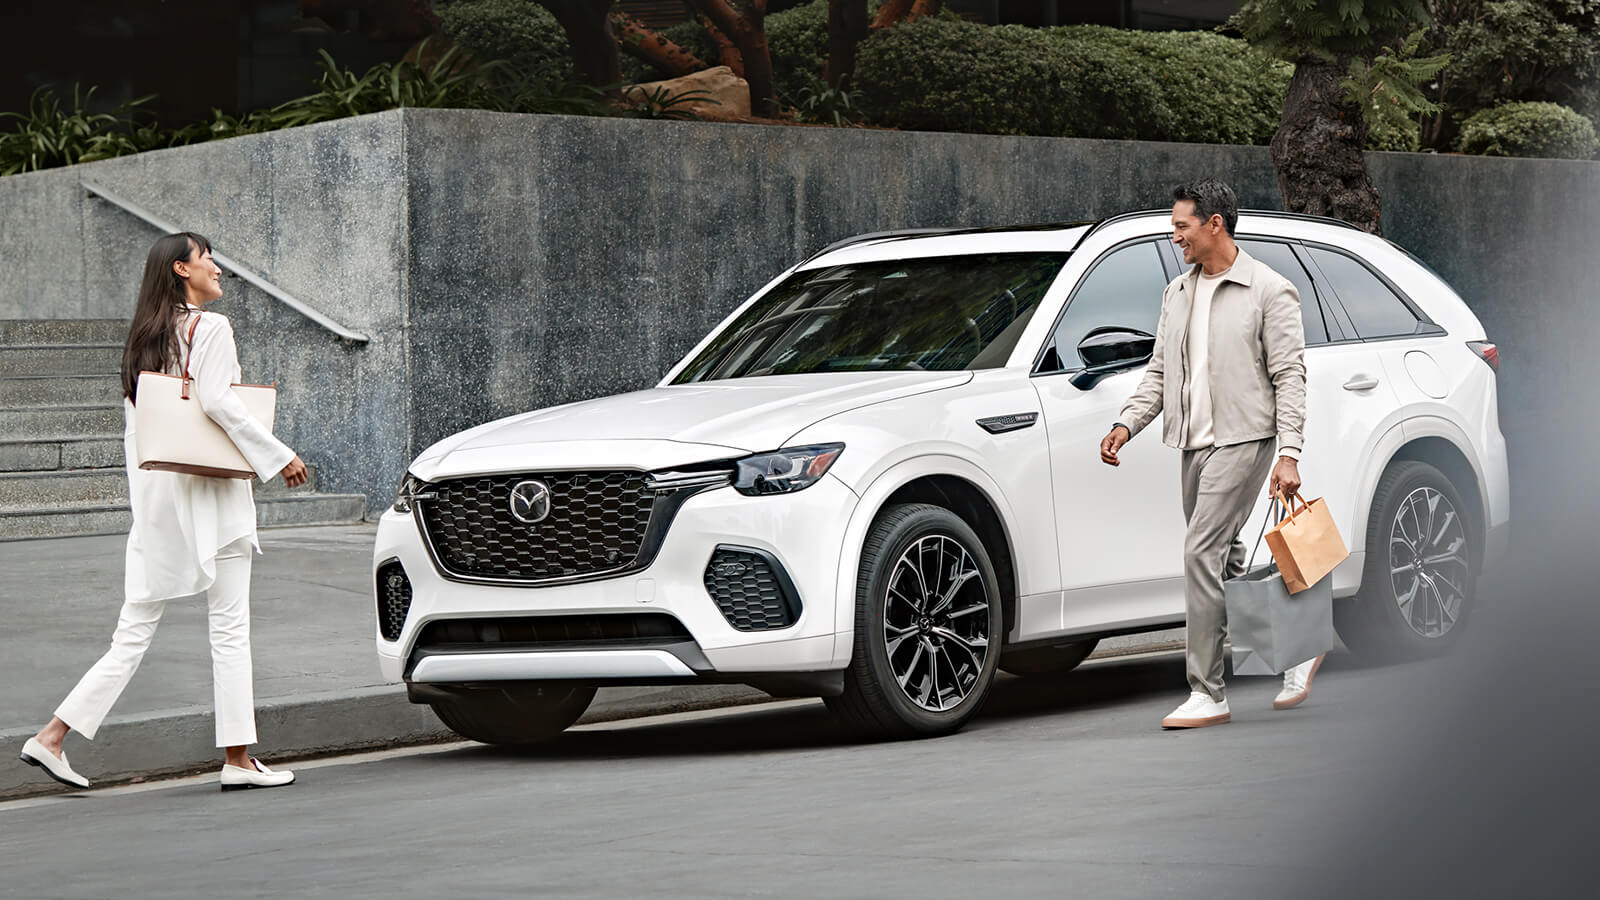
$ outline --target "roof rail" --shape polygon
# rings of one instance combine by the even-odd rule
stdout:
[[[1239,215],[1295,220],[1336,225],[1358,231],[1363,230],[1351,223],[1331,217],[1266,209],[1239,209]],[[1150,215],[1170,215],[1170,209],[1148,209],[1121,213],[1097,221],[1085,236],[1086,238],[1104,227],[1118,222]]]
[[[230,271],[334,334],[341,339],[355,343],[367,343],[370,337],[345,327],[305,304],[253,271],[214,249],[211,255],[219,267]],[[166,233],[174,233],[184,230],[175,227],[138,206],[108,191],[93,181],[81,179],[82,187],[92,196],[98,196],[148,224]]]
[[[950,236],[983,233],[1062,230],[1096,224],[1091,221],[1064,222],[984,227],[943,228],[916,228],[867,233],[846,238],[827,245],[802,261],[801,265],[827,253],[850,246],[876,240],[897,240],[923,237]]]

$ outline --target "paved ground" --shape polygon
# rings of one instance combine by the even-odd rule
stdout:
[[[108,791],[0,805],[0,895],[21,897],[188,896],[398,896],[909,897],[1226,897],[1298,872],[1301,836],[1276,826],[1287,812],[1306,809],[1384,760],[1362,732],[1380,708],[1404,703],[1416,667],[1361,669],[1335,661],[1321,677],[1312,703],[1297,711],[1272,713],[1273,679],[1242,680],[1234,690],[1235,724],[1191,733],[1162,733],[1157,721],[1178,699],[1181,658],[1096,663],[1068,678],[1040,683],[1003,678],[984,717],[957,737],[915,742],[856,745],[837,731],[816,700],[663,721],[578,728],[538,752],[514,753],[473,745],[301,771],[302,783],[282,790],[221,795],[213,783],[184,783],[140,793]]]

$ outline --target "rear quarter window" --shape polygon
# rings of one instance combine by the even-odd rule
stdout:
[[[1367,340],[1418,334],[1421,322],[1404,300],[1364,263],[1347,254],[1326,248],[1309,246],[1307,250],[1337,296],[1360,338]]]

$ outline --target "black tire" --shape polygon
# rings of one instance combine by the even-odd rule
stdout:
[[[999,668],[1007,673],[1021,677],[1046,677],[1062,675],[1073,670],[1089,656],[1098,644],[1098,639],[1091,639],[1008,652],[999,660]]]
[[[1400,461],[1386,471],[1376,491],[1365,537],[1366,559],[1359,595],[1335,603],[1335,623],[1342,640],[1353,652],[1370,659],[1388,661],[1418,658],[1447,650],[1457,642],[1476,602],[1476,569],[1482,544],[1479,526],[1457,488],[1436,468],[1420,461]],[[1435,516],[1431,529],[1418,517],[1429,511]],[[1449,548],[1451,560],[1438,562]]]
[[[519,687],[474,689],[463,691],[447,700],[437,700],[430,704],[437,717],[451,730],[463,737],[486,744],[520,746],[536,744],[555,737],[576,721],[588,707],[597,691],[594,687]]]
[[[846,726],[867,737],[881,738],[937,736],[957,731],[980,709],[994,679],[1004,627],[998,581],[990,558],[977,534],[950,510],[926,504],[900,504],[885,509],[866,536],[857,587],[854,648],[842,695],[825,699],[829,708]],[[905,688],[897,671],[906,674]]]

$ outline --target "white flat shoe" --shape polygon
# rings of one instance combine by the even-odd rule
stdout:
[[[1207,694],[1193,691],[1188,700],[1163,719],[1161,725],[1165,729],[1198,728],[1228,723],[1232,718],[1226,699],[1214,700]]]
[[[252,768],[244,768],[226,764],[222,768],[220,779],[221,790],[226,791],[281,786],[293,783],[296,777],[293,772],[271,770],[255,758],[250,758]]]
[[[30,738],[25,743],[20,755],[21,760],[31,765],[41,768],[54,780],[70,787],[85,788],[89,787],[89,781],[71,768],[63,751],[59,757],[51,753],[36,738]]]
[[[1294,708],[1308,699],[1311,683],[1326,657],[1325,653],[1293,667],[1284,673],[1283,687],[1273,702],[1273,709],[1280,710]]]

